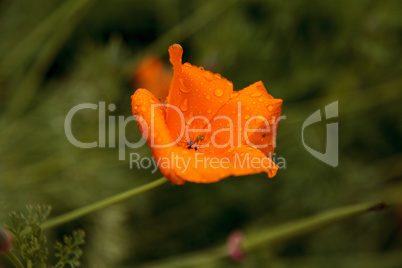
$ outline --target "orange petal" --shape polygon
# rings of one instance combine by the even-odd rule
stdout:
[[[181,136],[180,142],[183,147],[190,142],[186,137],[190,137],[193,142],[197,134],[188,131],[189,135],[184,135],[186,130],[180,128],[180,122],[186,122],[186,129],[191,129],[204,128],[207,120],[208,122],[223,105],[227,103],[233,91],[233,84],[229,81],[219,75],[205,70],[201,67],[199,68],[188,63],[182,64],[182,56],[183,52],[182,48],[179,44],[175,44],[169,47],[170,60],[173,66],[173,78],[171,83],[169,95],[167,99],[168,104],[172,105],[167,108],[167,124],[170,130],[172,137],[176,138]],[[199,118],[189,122],[188,120],[195,116],[203,116],[203,119]],[[176,109],[171,106],[177,107]]]
[[[259,173],[266,172],[270,178],[276,175],[278,168],[276,164],[274,163],[260,151],[250,147],[245,146],[241,147],[231,148],[225,151],[219,149],[215,150],[208,150],[204,151],[201,149],[197,151],[193,150],[187,150],[185,156],[181,155],[183,160],[188,162],[187,168],[184,164],[179,168],[175,165],[175,175],[184,180],[199,183],[211,183],[216,182],[230,176],[240,176]]]
[[[164,101],[168,94],[172,75],[167,69],[164,65],[163,61],[159,58],[154,56],[145,56],[141,61],[138,66],[134,75],[135,82],[136,84],[136,88],[146,88],[154,94],[158,98]]]
[[[218,181],[231,175],[236,176],[266,172],[269,177],[273,177],[277,171],[277,166],[259,150],[246,146],[231,148],[227,150],[214,148],[196,150],[184,148],[175,143],[175,138],[170,135],[168,127],[165,120],[166,116],[166,109],[153,94],[144,89],[138,89],[132,97],[132,109],[133,113],[137,118],[137,122],[144,137],[150,146],[154,158],[164,176],[175,184],[182,184],[186,181],[201,183],[209,183]]]
[[[258,148],[266,155],[272,155],[275,145],[276,132],[281,112],[282,100],[274,98],[268,94],[262,82],[260,81],[247,87],[240,91],[233,94],[231,99],[220,109],[211,122],[211,130],[200,144],[228,149],[235,146],[238,147],[245,145]]]

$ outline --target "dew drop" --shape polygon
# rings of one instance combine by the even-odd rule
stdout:
[[[211,98],[210,95],[206,95],[206,99],[210,100],[209,99]]]
[[[266,90],[262,83],[258,83],[257,85],[257,89],[260,90],[266,91],[264,90]]]
[[[261,93],[259,92],[255,92],[257,93],[254,93],[250,96],[253,97],[257,97],[261,96]]]
[[[181,103],[180,108],[183,112],[187,111],[189,107],[188,106],[188,99],[183,99],[185,100]]]
[[[250,115],[247,115],[244,117],[246,120],[250,118]]]
[[[250,108],[248,107],[244,108],[248,111]]]
[[[188,93],[192,90],[191,89],[186,87],[184,84],[184,80],[181,78],[179,78],[179,87],[180,91],[182,91],[184,93]]]
[[[234,110],[230,112],[233,114],[236,114],[236,111]]]
[[[210,113],[213,111],[210,109],[208,109],[207,112]]]
[[[217,89],[214,91],[214,95],[218,96],[216,97],[221,97],[223,94],[223,90],[221,89]]]
[[[162,140],[159,136],[157,139],[157,142],[161,142]]]
[[[204,70],[204,67],[200,66],[199,68],[200,70]]]
[[[143,106],[139,109],[141,109],[141,111],[146,112],[148,110]]]
[[[219,79],[221,79],[221,75],[218,73],[217,72],[214,76]]]
[[[273,110],[273,106],[268,106],[268,110],[271,111]]]
[[[191,67],[192,65],[188,62],[184,63],[183,65],[187,67]]]
[[[152,99],[149,99],[149,103],[153,103],[152,104],[156,102]]]
[[[261,102],[264,100],[261,98],[257,99]]]
[[[138,108],[137,104],[136,106],[135,104],[134,109],[137,110]]]
[[[202,74],[206,80],[211,81],[213,78],[213,76],[211,72],[207,71],[203,72]]]
[[[232,93],[231,96],[232,99],[237,97],[237,96],[240,94],[236,91]]]

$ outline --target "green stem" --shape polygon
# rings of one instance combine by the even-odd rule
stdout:
[[[279,227],[268,228],[259,232],[255,235],[249,235],[242,245],[243,250],[249,252],[263,244],[271,244],[279,241],[283,241],[305,234],[315,231],[330,225],[368,212],[385,208],[385,206],[382,202],[375,205],[372,203],[366,203],[362,204],[348,206],[339,208],[321,213],[317,215],[298,220],[292,221],[288,223],[277,226]]]
[[[94,212],[129,198],[147,191],[157,187],[163,184],[169,180],[163,177],[159,179],[150,183],[144,185],[110,197],[105,199],[86,206],[80,208],[67,213],[44,222],[41,226],[42,229],[46,229],[60,225],[71,221]]]
[[[371,203],[363,203],[365,204],[352,205],[331,210],[313,216],[283,224],[276,227],[270,227],[255,233],[247,235],[242,245],[242,250],[247,253],[248,253],[258,248],[263,245],[269,245],[278,242],[282,242],[320,229],[335,223],[372,211],[380,210],[385,208],[385,203],[379,203],[375,204]],[[209,250],[192,253],[175,258],[169,259],[147,264],[140,267],[150,267],[171,268],[181,266],[208,266],[212,263],[229,256],[227,245],[224,244]]]
[[[21,262],[16,256],[15,254],[14,254],[10,251],[9,251],[6,253],[5,254],[7,257],[13,264],[16,268],[24,268],[23,264]]]

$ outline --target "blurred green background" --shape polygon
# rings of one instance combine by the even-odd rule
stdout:
[[[402,157],[401,153],[402,115],[401,95],[402,83],[402,22],[401,18],[402,2],[394,0],[318,1],[175,1],[37,0],[14,1],[3,0],[0,6],[0,223],[7,223],[8,213],[14,210],[24,211],[26,204],[51,204],[54,216],[159,178],[160,172],[153,174],[148,170],[129,169],[129,160],[118,161],[118,148],[81,149],[72,145],[65,136],[64,119],[70,109],[80,103],[116,104],[116,111],[107,111],[106,116],[131,116],[130,98],[135,88],[132,77],[139,59],[150,53],[161,57],[168,66],[167,48],[174,43],[180,43],[184,49],[183,60],[221,74],[232,81],[237,91],[261,79],[269,93],[283,100],[283,115],[287,116],[279,125],[276,156],[286,159],[286,169],[280,170],[275,178],[268,180],[265,174],[225,179],[219,183],[203,185],[188,183],[182,186],[164,186],[47,232],[50,243],[77,228],[83,228],[87,234],[87,243],[84,248],[83,267],[129,267],[170,258],[177,258],[189,252],[207,249],[225,242],[229,233],[237,229],[256,234],[261,229],[337,207],[367,201],[386,201],[388,195],[401,196]],[[387,211],[363,216],[343,222],[320,231],[255,251],[242,263],[236,264],[230,260],[221,260],[207,267],[402,267],[402,207],[391,206]],[[303,146],[301,132],[303,122],[315,111],[334,101],[339,101],[339,117],[330,122],[339,122],[339,165],[335,168],[325,164],[312,156]],[[97,141],[99,120],[98,111],[88,110],[77,113],[73,120],[73,133],[80,141]],[[325,152],[326,122],[322,121],[306,129],[306,142],[310,147]],[[130,141],[138,140],[141,135],[133,122],[127,125],[126,135]],[[151,155],[147,145],[139,149],[128,149],[126,153],[137,152],[146,158]],[[8,262],[0,257],[0,266],[8,267]]]

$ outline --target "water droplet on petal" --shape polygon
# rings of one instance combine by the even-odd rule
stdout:
[[[273,106],[268,106],[268,110],[271,111],[273,110]]]
[[[244,108],[248,111],[250,108],[248,107]]]
[[[137,110],[138,108],[137,104],[136,106],[135,104],[134,109]]]
[[[141,109],[141,111],[146,112],[148,110],[143,106],[139,109]]]
[[[264,100],[261,98],[257,99],[261,102]]]
[[[222,96],[224,92],[223,91],[222,89],[216,89],[214,92],[214,94],[218,97]]]
[[[188,106],[188,99],[183,99],[185,100],[181,103],[180,108],[183,112],[187,111],[189,107]]]
[[[230,113],[235,114],[236,114],[236,111],[234,110]]]
[[[250,115],[247,115],[244,117],[246,120],[250,118]]]
[[[184,63],[183,65],[187,67],[191,67],[192,65],[188,62]]]
[[[186,87],[184,84],[184,80],[181,78],[179,78],[179,90],[183,92],[184,93],[189,93],[191,90],[191,88]]]
[[[259,92],[255,92],[257,93],[254,93],[250,96],[253,97],[257,97],[261,96],[261,93]]]
[[[207,112],[210,113],[213,111],[210,109],[208,109]]]
[[[209,99],[211,98],[210,95],[206,95],[206,99],[210,100]]]
[[[149,103],[153,103],[152,104],[156,102],[152,99],[149,99]]]
[[[213,78],[213,76],[211,72],[207,71],[203,72],[202,74],[206,80],[211,81]]]
[[[231,96],[232,99],[237,97],[237,96],[240,94],[236,91],[232,93]]]
[[[221,79],[221,75],[218,73],[217,72],[214,76],[219,79]]]
[[[201,65],[199,68],[200,70],[204,70],[204,69]]]

